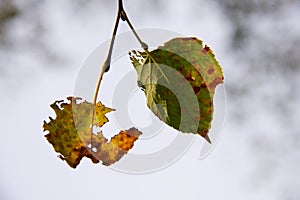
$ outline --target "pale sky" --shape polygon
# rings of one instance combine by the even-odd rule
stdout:
[[[300,198],[298,190],[300,186],[299,171],[300,158],[298,117],[300,97],[295,88],[299,85],[299,65],[294,67],[293,63],[300,60],[296,55],[300,31],[299,25],[300,11],[299,1],[291,1],[282,6],[274,7],[267,12],[257,11],[250,15],[239,14],[241,23],[248,28],[248,37],[242,47],[233,48],[235,28],[230,10],[225,2],[196,0],[178,1],[157,1],[125,0],[124,5],[131,20],[136,28],[149,28],[164,29],[187,36],[195,36],[201,39],[213,49],[224,71],[226,94],[226,117],[221,137],[214,149],[204,160],[199,159],[203,140],[197,137],[191,146],[180,159],[163,169],[153,172],[138,175],[116,171],[99,164],[95,165],[85,158],[75,171],[58,158],[51,145],[46,141],[42,127],[43,121],[54,114],[49,105],[55,100],[63,99],[74,94],[83,63],[94,50],[108,40],[111,34],[116,13],[116,3],[104,1],[92,1],[88,4],[78,1],[29,1],[14,0],[20,9],[21,15],[7,25],[5,41],[0,42],[0,89],[1,145],[2,159],[0,167],[0,199],[4,200],[101,199],[187,199],[191,200],[208,199],[214,200],[225,199],[237,199],[250,200],[257,199],[292,200]],[[104,95],[113,90],[131,68],[124,51],[117,55],[103,86],[106,90],[101,98],[107,106],[112,106],[114,94]],[[130,116],[137,116],[133,120],[140,128],[152,122],[150,114],[143,106],[144,97],[138,92],[129,106],[140,108],[130,110]],[[172,133],[167,137],[158,136],[136,143],[141,147],[136,149],[147,153],[167,145],[178,134],[166,127],[162,127]],[[125,23],[121,23],[119,33],[123,33],[130,30]],[[105,129],[115,133],[117,124]],[[111,122],[117,122],[113,114],[109,115]],[[147,118],[142,119],[142,110]],[[282,67],[278,67],[278,59]]]

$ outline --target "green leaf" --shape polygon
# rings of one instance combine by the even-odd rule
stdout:
[[[151,52],[147,50],[139,51],[134,50],[129,53],[131,61],[137,72],[138,78],[138,84],[145,93],[147,100],[147,105],[157,117],[169,125],[178,130],[185,133],[192,133],[200,135],[210,142],[208,135],[213,117],[213,100],[215,89],[218,84],[223,83],[223,75],[222,70],[215,57],[211,49],[207,46],[203,46],[202,41],[196,38],[174,38]]]

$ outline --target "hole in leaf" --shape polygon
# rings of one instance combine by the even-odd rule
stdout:
[[[102,132],[101,128],[99,126],[95,126],[95,124],[92,129],[92,133],[96,135],[98,135],[99,132]]]

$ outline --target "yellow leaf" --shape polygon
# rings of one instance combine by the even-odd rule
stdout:
[[[44,126],[43,124],[44,131],[49,131],[49,133],[45,136],[52,145],[56,152],[60,153],[59,157],[67,162],[71,168],[76,168],[84,156],[91,159],[93,163],[97,163],[101,160],[103,165],[111,165],[119,160],[133,147],[134,143],[141,134],[137,129],[133,128],[121,132],[113,137],[110,142],[103,136],[102,132],[94,133],[91,131],[96,127],[101,127],[109,121],[105,115],[114,110],[106,107],[99,101],[95,106],[91,103],[84,101],[80,98],[68,97],[69,102],[65,103],[62,101],[55,101],[51,106],[56,114],[56,119],[52,119],[51,116],[49,122],[44,121]]]

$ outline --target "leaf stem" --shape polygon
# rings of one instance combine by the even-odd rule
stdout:
[[[93,104],[96,105],[97,98],[98,96],[99,90],[104,73],[109,71],[111,62],[112,53],[115,40],[117,32],[117,31],[119,24],[121,15],[121,11],[123,10],[122,0],[119,0],[119,3],[117,17],[115,22],[114,29],[113,31],[111,40],[110,45],[108,52],[108,54],[106,59],[102,66],[102,69],[99,75],[99,78],[96,87],[94,95]]]
[[[116,19],[109,48],[106,60],[105,61],[102,66],[102,67],[95,90],[93,100],[93,106],[94,104],[92,117],[91,132],[91,144],[93,144],[93,130],[95,114],[97,101],[98,96],[100,87],[103,77],[104,73],[109,71],[111,63],[111,59],[114,45],[117,32],[119,25],[120,19],[127,22],[131,30],[146,53],[151,58],[152,58],[149,51],[148,50],[148,45],[144,42],[143,42],[134,28],[127,15],[124,9],[123,4],[123,0],[118,0],[118,10]]]
[[[121,16],[121,12],[123,9],[123,5],[122,0],[118,0],[119,4],[118,5],[118,10],[117,15],[111,40],[109,48],[107,57],[105,61],[102,66],[102,68],[100,72],[97,84],[95,90],[93,101],[93,112],[92,116],[91,133],[91,144],[93,144],[93,130],[95,114],[97,99],[98,96],[101,83],[104,73],[109,71],[111,63],[111,60],[113,48],[117,32]]]
[[[121,12],[121,16],[122,20],[127,22],[128,25],[137,39],[139,43],[140,43],[142,48],[147,52],[148,52],[148,45],[144,42],[143,42],[134,28],[127,15],[124,9]]]

